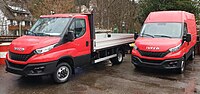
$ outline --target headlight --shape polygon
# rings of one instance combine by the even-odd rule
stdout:
[[[37,54],[41,54],[47,52],[53,48],[55,48],[53,47],[57,44],[55,44],[42,48],[40,48],[35,50]]]
[[[174,52],[180,49],[180,48],[182,44],[179,44],[179,45],[173,48],[170,48],[169,50],[170,52]]]

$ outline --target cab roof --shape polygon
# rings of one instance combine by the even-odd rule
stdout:
[[[148,16],[145,21],[145,23],[162,22],[184,22],[189,19],[195,20],[195,18],[194,14],[189,13],[184,11],[159,11],[157,12],[151,12]]]
[[[91,15],[89,14],[85,14],[75,13],[72,13],[68,14],[59,14],[47,15],[43,15],[39,17],[42,18],[67,18],[80,17],[84,17],[88,15]]]

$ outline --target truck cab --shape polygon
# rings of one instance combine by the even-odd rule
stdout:
[[[36,76],[45,75],[53,73],[55,76],[53,76],[57,82],[63,82],[67,80],[68,75],[71,75],[73,71],[72,70],[74,66],[81,66],[81,64],[89,63],[91,58],[90,56],[91,54],[91,46],[92,44],[90,40],[91,39],[90,32],[90,27],[88,17],[87,15],[83,15],[79,14],[75,15],[65,14],[57,14],[53,15],[45,15],[40,17],[40,18],[34,25],[30,30],[28,35],[23,36],[18,38],[13,41],[12,42],[9,48],[9,53],[7,54],[6,61],[6,66],[7,64],[6,70],[9,72],[21,75],[28,76]],[[56,80],[56,75],[60,76],[60,80],[59,77]],[[72,63],[72,61],[77,62],[81,62],[79,63]],[[54,70],[59,70],[56,74]],[[63,62],[69,62],[67,63],[61,63]],[[60,67],[55,67],[57,66],[62,66]],[[56,69],[59,68],[61,69]]]
[[[193,14],[183,11],[161,11],[157,12],[151,12],[146,19],[139,35],[135,34],[135,39],[136,39],[135,43],[134,48],[132,51],[132,62],[135,66],[136,68],[141,67],[146,67],[162,69],[177,69],[177,72],[182,73],[184,72],[186,63],[186,60],[190,59],[194,59],[195,53],[195,47],[197,39],[197,35],[196,26],[195,16]]]

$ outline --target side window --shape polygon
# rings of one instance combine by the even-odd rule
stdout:
[[[86,27],[85,20],[83,19],[75,19],[75,20],[71,25],[69,28],[69,30],[73,30],[75,33],[75,37],[78,38],[84,35],[86,31]]]
[[[77,19],[75,25],[75,34],[76,38],[78,38],[84,35],[84,34],[86,30],[85,20],[83,19]]]
[[[184,27],[184,34],[182,35],[186,35],[188,32],[187,28],[187,24],[185,22]]]

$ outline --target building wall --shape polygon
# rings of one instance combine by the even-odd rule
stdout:
[[[3,36],[1,35],[5,35],[9,34],[8,27],[8,26],[10,23],[9,19],[8,21],[7,18],[8,17],[4,16],[4,14],[0,9],[0,35]]]

